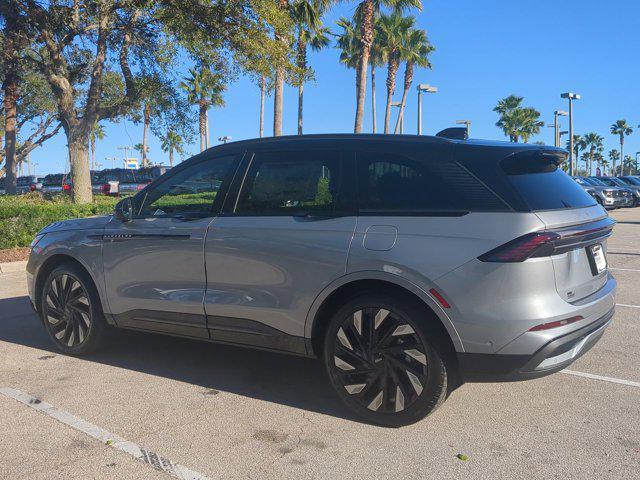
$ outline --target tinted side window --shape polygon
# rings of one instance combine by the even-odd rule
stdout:
[[[212,215],[214,202],[223,182],[230,172],[235,163],[233,156],[225,156],[193,165],[170,177],[141,196],[135,196],[135,208],[139,216],[160,216],[191,215],[201,217],[206,217]]]
[[[324,151],[300,151],[298,152],[259,152],[255,154],[245,180],[234,213],[249,215],[292,215],[298,213],[337,214],[339,201],[338,196],[340,177],[339,153]]]
[[[379,152],[359,152],[357,156],[359,192],[358,199],[360,214],[378,214],[391,213],[418,214],[476,211],[491,211],[508,210],[505,204],[472,175],[458,164],[444,160],[425,161],[412,159],[404,156]]]

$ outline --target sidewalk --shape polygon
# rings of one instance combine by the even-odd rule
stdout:
[[[9,262],[4,263],[0,263],[0,274],[5,274],[22,272],[26,269],[27,260],[23,261]]]

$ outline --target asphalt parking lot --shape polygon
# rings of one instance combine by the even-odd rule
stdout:
[[[637,478],[640,467],[640,208],[612,212],[618,224],[608,246],[609,267],[620,283],[614,322],[600,342],[566,372],[541,379],[518,383],[462,385],[436,413],[415,425],[399,429],[386,429],[365,424],[350,416],[334,396],[317,363],[306,359],[145,334],[123,333],[102,352],[79,360],[55,352],[36,316],[29,307],[24,272],[5,268],[0,278],[0,478],[63,479],[115,478],[132,479],[171,478],[167,471],[180,478],[242,479],[375,478]]]

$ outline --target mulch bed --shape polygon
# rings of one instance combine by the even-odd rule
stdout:
[[[4,249],[0,249],[0,263],[20,261],[27,260],[30,251],[29,247],[15,247],[17,248]]]

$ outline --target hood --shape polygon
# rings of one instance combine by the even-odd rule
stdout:
[[[100,216],[96,216],[59,221],[50,224],[40,231],[39,234],[55,232],[59,231],[80,230],[103,229],[110,219],[112,215],[104,215]]]

